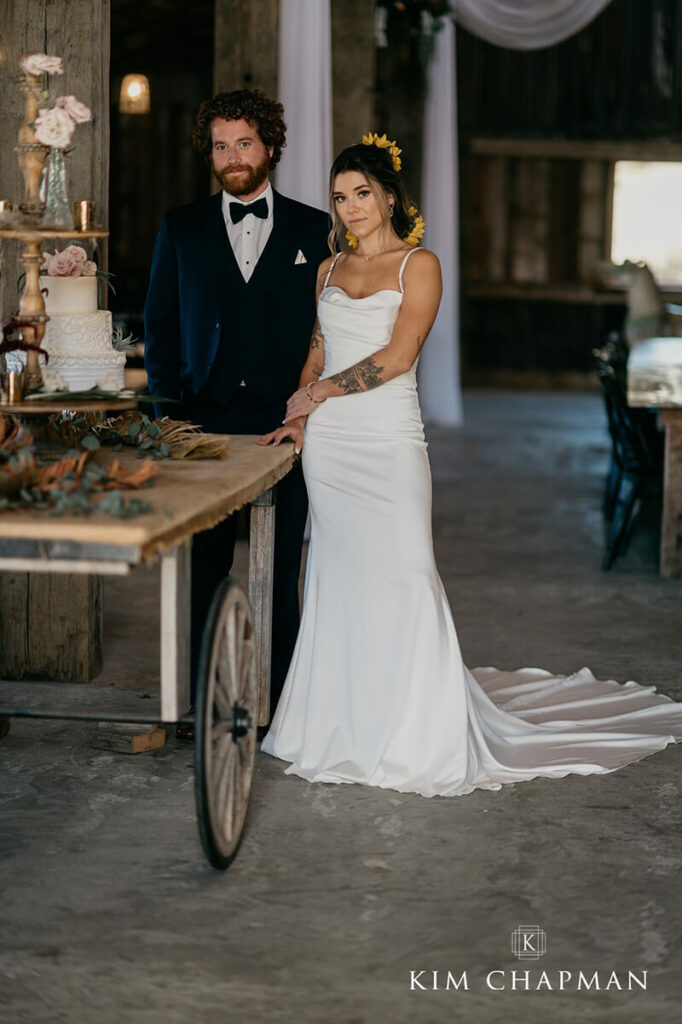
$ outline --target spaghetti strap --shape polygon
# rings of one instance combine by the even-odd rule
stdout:
[[[334,256],[332,262],[325,278],[323,287],[327,287],[328,282],[334,268],[336,262],[338,258],[341,254],[341,252],[337,252]]]
[[[401,263],[399,271],[399,286],[401,294],[404,294],[403,281],[403,274],[406,263],[409,258],[418,249],[414,248],[407,252]]]

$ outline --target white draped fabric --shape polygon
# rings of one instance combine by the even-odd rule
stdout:
[[[321,209],[328,209],[328,177],[332,156],[331,53],[331,20],[329,0],[280,0],[279,61],[279,99],[284,104],[287,127],[287,143],[276,176],[277,189],[286,195]]]
[[[423,212],[427,223],[426,244],[437,253],[443,266],[444,290],[442,306],[421,360],[419,379],[421,405],[426,420],[445,425],[455,425],[461,421],[461,393],[459,379],[459,326],[458,321],[459,245],[457,167],[457,124],[455,31],[450,19],[446,19],[436,38],[435,52],[430,69],[424,140]],[[489,42],[512,49],[533,49],[557,44],[582,29],[607,6],[610,0],[453,0],[452,9],[456,23]]]
[[[498,46],[526,50],[537,49],[557,44],[577,33],[593,20],[608,4],[611,0],[515,0],[452,0],[452,10],[457,23],[472,33]]]
[[[423,213],[426,223],[425,243],[440,258],[443,276],[443,296],[438,316],[421,356],[418,375],[420,399],[424,419],[429,422],[451,426],[461,423],[462,415],[458,344],[459,272],[458,246],[457,119],[455,37],[454,24],[448,19],[436,37],[435,51],[430,69],[430,80],[425,119],[424,148]]]

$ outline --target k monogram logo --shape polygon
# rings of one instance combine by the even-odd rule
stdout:
[[[537,925],[530,926],[517,926],[511,936],[511,951],[519,960],[538,960],[546,951],[546,933]]]

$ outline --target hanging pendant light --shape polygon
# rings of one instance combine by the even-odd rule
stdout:
[[[121,113],[130,114],[146,114],[150,112],[150,88],[147,76],[140,74],[126,74],[122,80],[119,101],[119,109]]]

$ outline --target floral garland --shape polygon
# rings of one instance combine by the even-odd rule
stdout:
[[[362,136],[361,143],[365,145],[373,145],[381,149],[386,149],[391,156],[393,167],[396,173],[400,172],[402,164],[400,157],[402,150],[398,148],[395,140],[390,141],[385,133],[380,136],[375,132],[369,132]],[[425,234],[425,222],[415,205],[411,205],[408,209],[408,213],[412,220],[412,226],[410,232],[404,239],[410,245],[417,246]],[[353,250],[357,248],[360,240],[352,232],[346,231],[345,237],[349,247]]]

